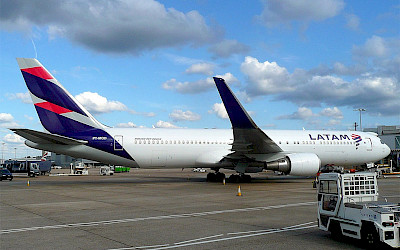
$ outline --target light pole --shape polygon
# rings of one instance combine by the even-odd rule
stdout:
[[[15,160],[17,160],[16,156],[16,152],[17,148],[16,147],[14,148],[15,152]]]
[[[354,109],[354,111],[359,111],[360,115],[360,121],[359,125],[360,127],[360,131],[362,131],[362,112],[367,110],[363,108],[357,108],[359,109]]]

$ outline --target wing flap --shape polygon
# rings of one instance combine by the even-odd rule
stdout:
[[[80,145],[85,144],[88,142],[86,141],[78,140],[62,136],[37,131],[28,129],[9,129],[11,130],[15,133],[28,140],[39,144],[51,144],[72,145]]]

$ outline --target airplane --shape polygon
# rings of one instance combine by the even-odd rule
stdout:
[[[15,133],[25,138],[25,144],[33,148],[67,155],[77,158],[84,158],[112,165],[121,165],[137,168],[209,168],[214,171],[207,174],[207,181],[222,181],[226,175],[218,170],[223,169],[230,169],[238,172],[229,177],[230,181],[248,181],[252,178],[245,173],[256,173],[265,170],[271,170],[297,176],[311,176],[316,174],[322,166],[328,165],[351,166],[377,161],[387,156],[391,150],[374,133],[354,131],[298,130],[261,130],[246,111],[223,79],[214,77],[215,83],[230,119],[232,129],[177,129],[155,128],[115,128],[106,126],[97,121],[54,77],[38,60],[31,58],[17,58],[20,69],[45,132],[19,128],[10,129]]]

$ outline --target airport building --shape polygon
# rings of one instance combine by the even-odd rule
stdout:
[[[388,165],[392,164],[392,167],[398,169],[396,170],[400,170],[400,125],[395,125],[397,126],[379,126],[376,128],[368,128],[364,129],[364,132],[372,132],[377,133],[382,142],[388,145],[391,150],[391,154],[387,157],[385,159],[384,163]]]
[[[105,164],[85,159],[78,158],[74,158],[70,156],[53,153],[51,153],[51,160],[55,166],[60,166],[63,168],[70,168],[70,164],[73,163],[77,162],[81,162],[87,166],[89,167],[93,167],[102,165],[106,165]]]

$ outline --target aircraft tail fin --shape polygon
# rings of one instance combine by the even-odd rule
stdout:
[[[71,136],[93,129],[104,129],[104,125],[99,122],[72,96],[55,78],[37,59],[31,58],[16,58],[32,99],[34,105],[40,120],[44,128],[51,133],[66,136]]]

